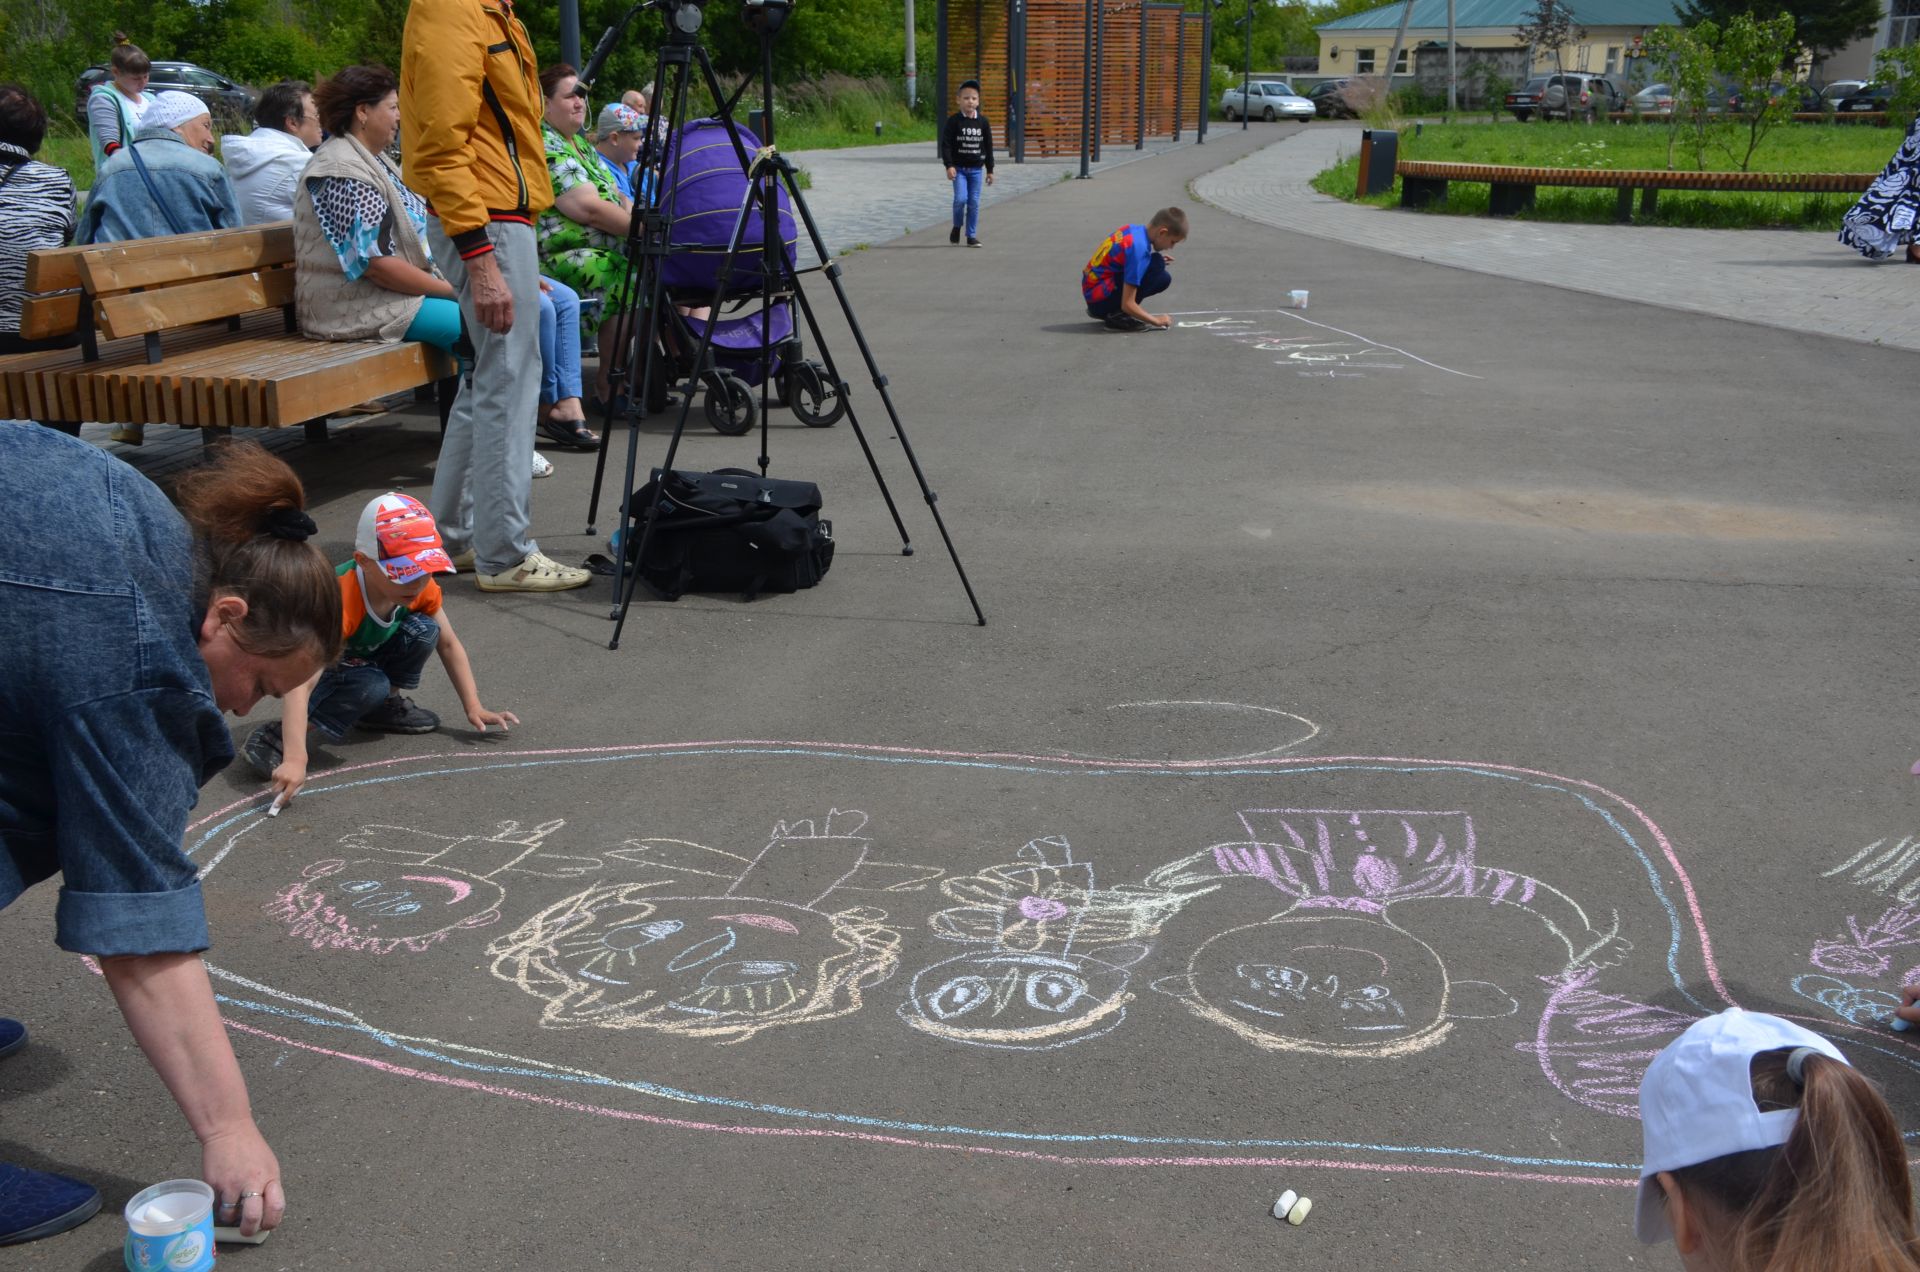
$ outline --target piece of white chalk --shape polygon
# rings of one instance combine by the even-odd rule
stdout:
[[[1904,1032],[1910,1030],[1913,1026],[1912,1022],[1904,1018],[1895,1016],[1891,1021],[1891,1026],[1895,1031]]]
[[[214,1238],[216,1242],[240,1243],[257,1245],[265,1241],[272,1230],[261,1229],[251,1236],[242,1235],[238,1226],[222,1226],[216,1225],[214,1229]]]
[[[1312,1208],[1312,1201],[1308,1198],[1302,1196],[1286,1215],[1287,1221],[1294,1226],[1298,1226],[1302,1224]]]
[[[1298,1195],[1292,1190],[1286,1190],[1277,1200],[1271,1212],[1276,1219],[1285,1219],[1298,1200]]]
[[[283,793],[275,797],[268,811],[269,817],[277,817],[282,808],[285,807],[287,797]]]

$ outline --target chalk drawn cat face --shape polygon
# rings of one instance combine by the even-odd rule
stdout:
[[[1193,954],[1188,975],[1157,983],[1155,987],[1182,997],[1193,1012],[1265,1048],[1327,1054],[1392,1055],[1419,1050],[1438,1042],[1447,1032],[1448,975],[1435,951],[1383,917],[1343,914],[1289,915],[1228,930],[1209,939]]]
[[[542,1023],[559,1027],[641,1028],[738,1040],[772,1024],[837,1015],[858,1006],[858,986],[890,974],[897,961],[898,935],[876,926],[865,911],[830,915],[801,906],[743,897],[655,898],[645,896],[644,884],[596,888],[552,906],[491,945],[495,974],[548,1001]]]
[[[437,865],[411,866],[373,857],[349,861],[334,859],[311,864],[299,880],[265,907],[266,914],[288,924],[291,934],[318,949],[337,948],[387,954],[399,948],[419,953],[460,930],[482,927],[498,920],[505,892],[493,881]]]
[[[1038,1049],[1064,1045],[1108,1032],[1122,1022],[1125,1005],[1132,1000],[1125,966],[1146,954],[1144,945],[1105,947],[1095,955],[1026,953],[1001,951],[968,953],[922,969],[914,978],[900,1016],[917,1029],[954,1041],[1016,1049]]]

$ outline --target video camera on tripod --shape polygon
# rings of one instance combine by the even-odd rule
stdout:
[[[688,420],[695,380],[705,380],[708,418],[721,433],[747,433],[756,414],[760,423],[759,476],[768,477],[770,386],[811,427],[831,426],[843,410],[902,540],[902,555],[913,555],[911,541],[801,282],[792,249],[803,226],[943,541],[980,626],[986,621],[878,365],[799,185],[792,164],[774,147],[773,44],[793,9],[793,0],[743,0],[739,16],[759,36],[763,139],[737,125],[733,109],[756,80],[748,73],[730,96],[720,85],[707,49],[699,42],[706,0],[641,0],[601,37],[580,80],[590,86],[635,16],[648,9],[660,11],[668,34],[656,59],[654,117],[667,125],[648,128],[638,162],[659,174],[651,193],[636,198],[625,244],[628,285],[619,293],[636,298],[633,311],[616,315],[601,357],[612,357],[609,401],[590,500],[587,532],[592,535],[620,391],[631,382],[627,412],[664,409],[669,382],[686,382],[666,457],[644,490],[636,486],[639,428],[629,428],[621,522],[634,548],[618,555],[612,648],[617,648],[636,585],[650,564],[655,533],[671,511],[655,492],[666,489]],[[680,201],[694,185],[690,164],[714,164],[700,174],[725,175],[740,195],[730,234],[711,274],[712,242],[698,245],[677,233]],[[687,120],[688,87],[696,68],[717,110],[711,119]],[[759,312],[736,320],[719,317],[724,301],[742,302],[741,278],[758,290]],[[823,363],[800,360],[797,311]],[[758,411],[740,377],[720,366],[726,354],[759,386]],[[686,284],[711,281],[711,295],[691,296]],[[724,163],[730,151],[738,171]]]

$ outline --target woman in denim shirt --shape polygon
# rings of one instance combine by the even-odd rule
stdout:
[[[216,1222],[251,1232],[277,1225],[284,1207],[278,1162],[256,1126],[201,957],[210,940],[195,864],[181,850],[186,823],[201,786],[234,757],[222,711],[245,714],[262,698],[298,687],[339,655],[339,590],[326,557],[305,539],[315,531],[293,472],[257,446],[230,447],[218,462],[179,480],[184,519],[150,481],[98,448],[34,424],[0,424],[0,649],[0,871],[0,909],[35,884],[60,876],[54,939],[63,950],[94,956],[138,1043],[177,1102],[202,1146],[202,1177],[216,1190]],[[99,1193],[83,1182],[0,1163],[0,1245],[64,1232],[99,1210]],[[0,1019],[0,1055],[25,1040],[19,1023]]]

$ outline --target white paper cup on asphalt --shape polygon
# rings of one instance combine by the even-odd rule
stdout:
[[[208,1272],[214,1265],[213,1215],[214,1190],[203,1181],[183,1179],[158,1183],[134,1195],[124,1210],[129,1230],[124,1249],[124,1265],[131,1272]]]
[[[1303,289],[1297,289],[1289,292],[1289,307],[1298,310],[1304,310],[1308,308],[1309,292]]]

